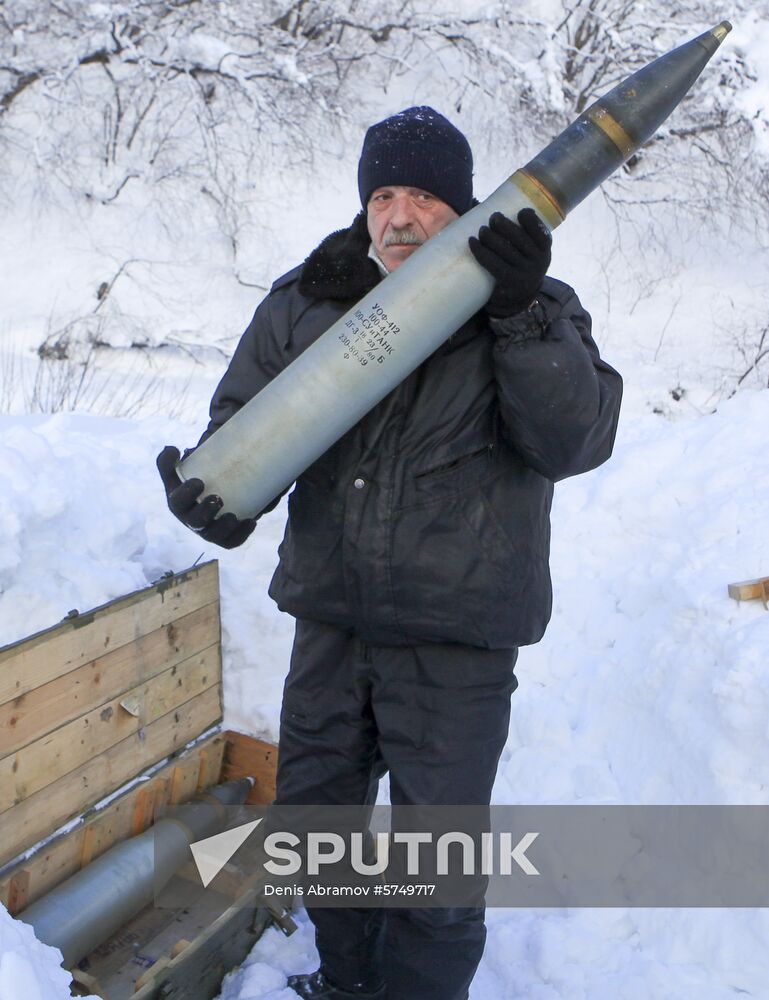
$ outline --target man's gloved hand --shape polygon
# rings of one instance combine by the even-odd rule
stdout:
[[[179,520],[205,540],[229,549],[239,546],[247,539],[256,526],[256,519],[239,519],[231,512],[216,518],[223,504],[222,498],[212,494],[197,502],[205,483],[195,478],[182,482],[176,472],[176,466],[180,459],[180,452],[176,447],[166,446],[157,457],[157,466],[166,492],[169,509]]]
[[[478,261],[496,279],[496,286],[485,307],[487,314],[495,318],[505,318],[518,314],[532,303],[550,264],[552,238],[532,208],[525,208],[518,213],[518,224],[499,212],[492,213],[488,226],[482,226],[477,237],[469,237],[470,250]]]

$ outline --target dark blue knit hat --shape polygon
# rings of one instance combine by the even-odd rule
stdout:
[[[428,106],[409,108],[370,127],[365,136],[358,169],[358,187],[364,210],[373,191],[380,187],[396,185],[421,188],[448,203],[460,216],[471,207],[473,162],[471,149],[464,135],[443,116]]]

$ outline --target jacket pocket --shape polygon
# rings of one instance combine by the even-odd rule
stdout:
[[[481,448],[430,468],[413,474],[413,482],[418,498],[423,499],[448,495],[478,484],[493,473],[494,445],[490,443]]]
[[[475,480],[476,489],[441,497],[439,502],[420,503],[401,511],[394,522],[391,565],[394,602],[399,623],[405,632],[434,636],[475,645],[489,645],[500,618],[505,615],[512,599],[511,581],[516,579],[515,558],[510,542],[496,520],[491,517]]]
[[[322,726],[322,719],[317,709],[317,705],[306,693],[288,686],[284,690],[280,716],[280,725],[284,736],[290,737],[294,735],[308,736],[319,732]]]

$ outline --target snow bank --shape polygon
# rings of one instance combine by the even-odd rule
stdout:
[[[38,941],[30,927],[20,921],[12,919],[5,908],[0,905],[0,1000],[52,1000],[59,997],[66,998],[70,997],[69,986],[72,977],[61,967],[61,952]],[[95,996],[87,1000],[99,1000]]]
[[[765,392],[735,398],[710,416],[675,424],[651,415],[622,421],[614,455],[601,470],[557,485],[554,505],[552,571],[555,583],[554,619],[542,644],[522,651],[518,671],[522,685],[515,704],[508,759],[497,789],[498,801],[680,802],[766,803],[769,799],[769,762],[755,748],[766,744],[769,707],[769,681],[761,665],[761,651],[769,647],[769,617],[759,602],[739,605],[727,597],[727,584],[769,573],[769,519],[762,496],[769,479],[769,455],[764,439],[769,400]]]

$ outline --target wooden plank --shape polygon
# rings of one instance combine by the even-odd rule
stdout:
[[[172,770],[169,800],[170,804],[175,805],[185,801],[194,796],[198,789],[198,780],[200,768],[200,761],[180,761],[177,767]]]
[[[154,788],[145,786],[139,792],[134,803],[132,813],[130,831],[130,836],[136,836],[142,833],[152,822],[154,813]]]
[[[730,597],[738,601],[747,600],[759,599],[763,601],[765,608],[769,599],[769,577],[764,577],[753,580],[739,583],[729,584],[728,589],[728,593]]]
[[[224,976],[243,961],[271,920],[270,912],[260,904],[264,901],[259,887],[252,888],[215,920],[175,958],[162,968],[158,968],[134,995],[134,1000],[179,1000],[211,1000],[219,995]]]
[[[141,771],[190,741],[221,719],[221,686],[216,685],[111,748],[0,815],[0,864],[3,864],[71,818],[80,814]]]
[[[171,783],[171,776],[173,772],[173,767],[169,767],[166,771],[160,781],[154,783],[155,794],[153,803],[152,822],[155,822],[165,814],[166,807],[170,801]]]
[[[6,905],[8,910],[11,915],[15,915],[26,907],[30,901],[29,897],[31,877],[29,868],[21,868],[15,872],[9,881]]]
[[[108,999],[105,991],[97,978],[78,968],[70,970],[72,977],[74,983],[78,989],[74,995],[84,997],[89,996],[97,996]]]
[[[31,744],[0,760],[0,813],[16,805],[155,721],[209,688],[219,684],[221,676],[220,648],[218,644],[156,676],[146,683],[120,695]],[[129,699],[135,699],[138,706],[138,715],[133,715],[120,706]]]
[[[79,717],[169,668],[220,641],[219,604],[215,602],[171,622],[74,670],[0,706],[0,758],[40,738],[59,726]]]
[[[99,825],[93,825],[86,830],[84,835],[80,860],[80,868],[86,867],[95,858],[99,840],[98,834],[100,829]]]
[[[165,956],[160,958],[137,979],[135,985],[135,992],[139,992],[146,984],[153,980],[169,966],[171,961],[169,957]]]
[[[86,836],[94,847],[94,858],[114,844],[144,831],[152,822],[154,810],[168,801],[169,782],[166,777],[181,758],[199,761],[205,753],[208,784],[217,784],[226,741],[220,733],[186,751],[181,757],[175,758],[146,782],[132,788],[114,800],[80,826],[46,845],[34,855],[5,872],[0,881],[0,900],[8,907],[14,881],[19,873],[27,872],[29,903],[33,902],[77,871],[83,854]],[[88,834],[93,827],[96,833]]]
[[[126,1000],[133,995],[136,978],[160,957],[168,955],[170,949],[183,934],[193,940],[206,926],[205,918],[198,920],[193,913],[202,909],[211,921],[219,914],[210,904],[206,907],[194,907],[194,912],[186,908],[181,910],[147,907],[120,927],[118,931],[86,956],[82,964],[104,985],[104,996],[110,1000]]]
[[[221,781],[222,762],[226,743],[223,736],[218,743],[200,755],[200,765],[197,790],[201,791]]]
[[[0,650],[0,704],[20,698],[28,692],[101,656],[217,600],[219,596],[218,564],[214,561],[191,569],[154,585],[63,622],[56,626]]]
[[[246,801],[247,805],[260,805],[272,803],[275,797],[277,764],[277,746],[234,731],[229,731],[224,734],[227,742],[222,770],[222,782],[245,777],[252,777],[256,780],[252,791]]]
[[[172,949],[171,948],[170,955],[171,959],[175,959],[189,946],[191,942],[186,939],[180,939]]]
[[[210,765],[208,761],[208,755],[205,751],[200,754],[197,778],[196,779],[196,790],[199,791],[206,787],[206,775],[209,769]]]

